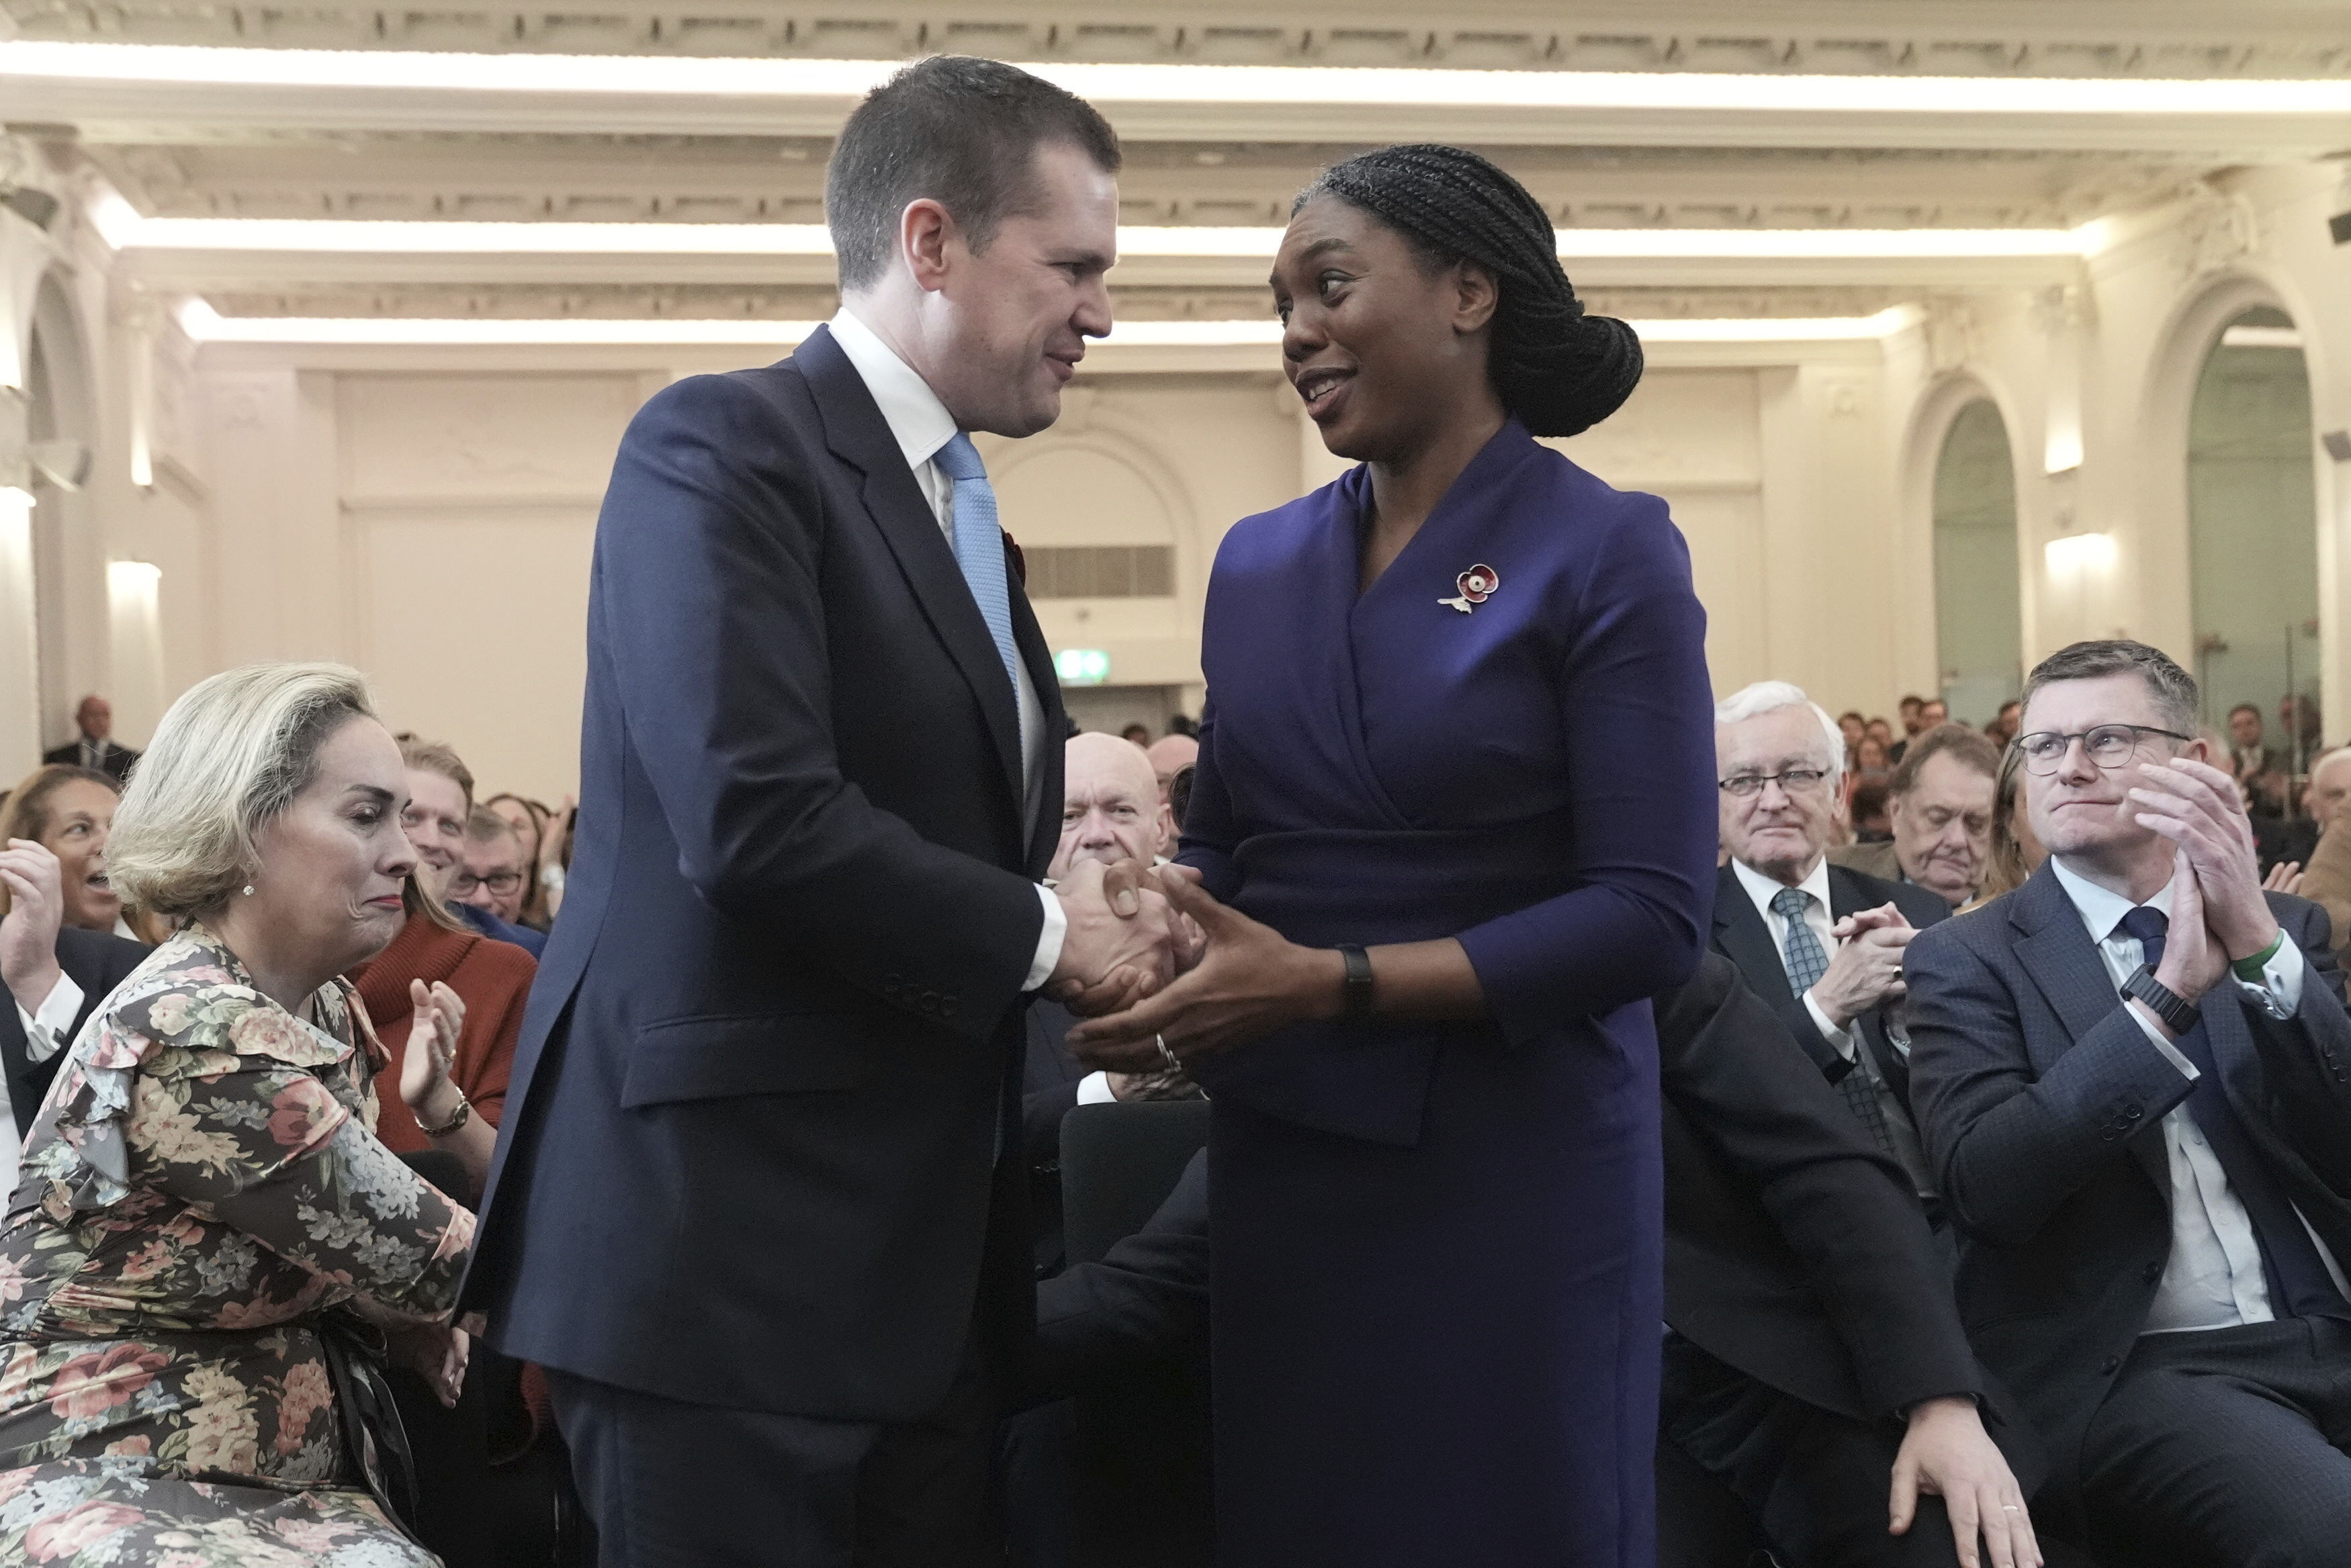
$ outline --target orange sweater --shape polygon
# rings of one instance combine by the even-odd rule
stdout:
[[[350,973],[390,1060],[377,1079],[378,1137],[399,1154],[425,1150],[432,1147],[398,1089],[413,1012],[410,981],[445,981],[465,1003],[465,1015],[450,1075],[481,1116],[493,1127],[499,1124],[525,1007],[537,964],[524,949],[472,933],[452,932],[413,915],[382,953]]]

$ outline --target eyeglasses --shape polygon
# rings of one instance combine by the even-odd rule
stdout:
[[[1719,781],[1719,788],[1735,797],[1747,798],[1758,794],[1766,784],[1778,783],[1785,794],[1792,794],[1816,787],[1831,775],[1824,770],[1797,768],[1785,770],[1774,774],[1741,774]]]
[[[501,871],[481,877],[460,870],[452,877],[448,888],[450,897],[462,899],[486,885],[494,895],[504,897],[513,893],[521,887],[524,879],[522,873],[512,871]]]
[[[2194,738],[2155,726],[2118,723],[2098,726],[2083,732],[2038,732],[2018,737],[2015,742],[2030,773],[2043,776],[2053,774],[2069,753],[2074,742],[2081,741],[2085,756],[2100,769],[2111,771],[2126,764],[2136,753],[2144,736],[2158,735],[2183,742]]]

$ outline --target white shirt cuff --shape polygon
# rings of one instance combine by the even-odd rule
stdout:
[[[1031,968],[1022,988],[1026,992],[1034,992],[1042,988],[1051,977],[1060,961],[1068,929],[1068,918],[1053,888],[1039,884],[1036,889],[1042,904],[1044,919]]]
[[[2247,997],[2275,1020],[2290,1019],[2297,1012],[2307,963],[2298,945],[2289,937],[2283,940],[2264,967],[2262,980],[2258,983],[2239,979],[2235,981]]]
[[[74,979],[62,972],[35,1013],[27,1014],[20,1004],[16,1010],[25,1036],[27,1061],[36,1064],[46,1061],[68,1042],[75,1019],[82,1005],[86,995]]]
[[[1841,1029],[1832,1023],[1809,990],[1802,999],[1807,1011],[1815,1026],[1831,1045],[1848,1061],[1857,1060],[1856,1049],[1850,1028]]]
[[[2200,1078],[2200,1072],[2164,1034],[2161,1028],[2147,1013],[2131,1006],[2126,1000],[2125,1008],[2166,1060],[2189,1081],[2192,1083]]]
[[[1110,1085],[1108,1074],[1104,1071],[1096,1070],[1080,1081],[1074,1103],[1081,1105],[1109,1103],[1116,1099]]]

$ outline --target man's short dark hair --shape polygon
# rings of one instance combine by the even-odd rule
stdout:
[[[1897,705],[1897,712],[1925,706],[1926,699],[1916,694],[1907,694],[1899,699]]]
[[[1994,780],[2000,768],[2000,751],[1975,729],[1961,723],[1945,723],[1928,730],[1911,741],[1889,781],[1890,794],[1905,798],[1911,793],[1925,764],[1935,756],[1945,754]]]
[[[2076,642],[2050,656],[2031,671],[2021,700],[2027,705],[2041,687],[2058,681],[2096,679],[2122,673],[2137,674],[2146,682],[2167,728],[2192,735],[2197,726],[2199,691],[2195,680],[2169,657],[2156,648],[2130,639],[2102,639]]]
[[[2240,712],[2252,712],[2258,720],[2263,717],[2262,709],[2254,703],[2243,702],[2231,708],[2227,716],[2231,719]]]
[[[925,197],[938,201],[953,217],[975,252],[986,248],[1002,220],[1025,211],[1033,195],[1033,155],[1041,144],[1058,140],[1074,145],[1106,172],[1117,173],[1123,160],[1116,135],[1100,113],[1076,95],[1008,64],[970,57],[941,55],[915,62],[871,92],[849,118],[836,143],[827,172],[825,203],[842,290],[865,288],[882,277],[895,246],[898,221],[908,203]]]

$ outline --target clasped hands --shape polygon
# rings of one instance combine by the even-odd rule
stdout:
[[[1070,920],[1061,956],[1045,991],[1085,1020],[1068,1037],[1072,1053],[1087,1066],[1127,1074],[1155,1073],[1169,1065],[1161,1047],[1182,1062],[1230,1048],[1299,1019],[1337,1012],[1343,967],[1336,951],[1301,947],[1217,900],[1199,886],[1197,872],[1176,865],[1150,867],[1130,859],[1112,865],[1081,861],[1054,888]]]
[[[2175,757],[2161,763],[2142,763],[2122,808],[2137,824],[2174,844],[2173,893],[2164,951],[2154,978],[2172,992],[2192,1004],[2224,977],[2230,964],[2263,954],[2277,940],[2281,929],[2266,901],[2252,829],[2235,782],[2221,769],[2192,758]]]

